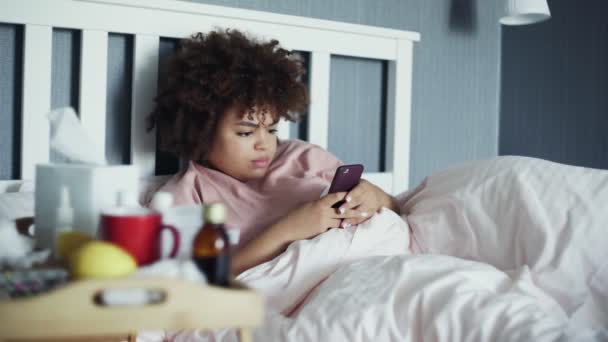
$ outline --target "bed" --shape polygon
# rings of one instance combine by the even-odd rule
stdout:
[[[82,123],[99,146],[104,146],[106,101],[107,32],[134,34],[132,89],[131,162],[141,169],[142,189],[152,189],[166,179],[157,175],[155,132],[146,133],[143,123],[157,88],[159,40],[163,37],[177,38],[219,27],[233,27],[267,37],[278,38],[285,47],[310,53],[310,78],[309,141],[327,148],[330,57],[334,55],[388,60],[387,107],[396,129],[390,147],[393,168],[386,172],[368,173],[363,176],[399,198],[400,214],[384,210],[364,224],[348,229],[332,230],[313,239],[296,242],[276,258],[241,274],[238,279],[267,297],[264,323],[253,333],[256,340],[340,341],[419,341],[608,340],[608,239],[605,230],[608,225],[608,172],[569,166],[532,158],[506,157],[461,164],[429,176],[420,184],[408,184],[413,50],[420,36],[416,33],[176,1],[154,0],[58,0],[54,1],[16,0],[3,3],[0,22],[24,25],[21,169],[20,179],[0,181],[0,192],[6,192],[4,209],[15,218],[32,212],[31,185],[35,164],[48,161],[48,130],[44,115],[50,108],[52,27],[82,29],[79,104]],[[184,340],[236,340],[239,336],[231,329],[211,333],[197,330],[140,333],[140,341]],[[289,138],[289,126],[281,122],[279,136]]]

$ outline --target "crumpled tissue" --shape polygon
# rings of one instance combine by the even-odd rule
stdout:
[[[17,230],[14,222],[9,220],[0,220],[0,267],[9,267],[19,269],[29,268],[33,264],[45,261],[47,260],[50,252],[49,250],[33,252],[34,246],[34,240],[26,236],[20,235]]]
[[[102,152],[94,143],[89,136],[84,130],[73,108],[69,107],[64,107],[52,111],[47,115],[50,125],[50,148],[58,154],[64,157],[70,163],[101,165],[106,165],[106,159]]]

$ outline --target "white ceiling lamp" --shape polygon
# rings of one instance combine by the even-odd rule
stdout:
[[[540,22],[549,19],[551,16],[547,0],[505,0],[505,10],[504,14],[500,20],[500,23],[506,25],[525,25]]]

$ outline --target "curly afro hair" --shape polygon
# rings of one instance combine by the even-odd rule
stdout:
[[[168,79],[166,85],[157,95],[155,108],[148,118],[148,131],[157,126],[161,149],[172,153],[179,157],[197,161],[204,161],[214,138],[217,125],[225,111],[234,106],[251,120],[254,113],[271,115],[274,123],[282,117],[290,121],[296,121],[299,113],[305,112],[309,101],[307,89],[300,80],[304,72],[301,60],[290,52],[280,47],[277,40],[263,42],[247,36],[240,31],[228,29],[224,31],[213,31],[206,34],[198,33],[181,41],[178,50],[167,60]]]

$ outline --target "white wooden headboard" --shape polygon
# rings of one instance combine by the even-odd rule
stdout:
[[[82,124],[102,149],[105,145],[107,54],[109,32],[134,35],[132,88],[131,163],[139,166],[143,177],[154,175],[155,161],[155,133],[145,131],[145,118],[152,109],[157,84],[158,56],[160,37],[183,38],[199,31],[205,32],[218,28],[236,28],[267,39],[276,38],[285,48],[310,52],[311,60],[309,71],[311,103],[308,116],[309,142],[328,148],[330,58],[331,54],[384,60],[388,60],[387,110],[393,111],[395,134],[392,148],[393,170],[388,172],[366,173],[365,177],[390,192],[397,193],[408,188],[410,161],[410,123],[413,44],[420,39],[419,33],[247,10],[171,0],[3,0],[0,4],[0,23],[24,24],[21,154],[21,180],[0,181],[0,193],[21,181],[34,179],[35,164],[49,161],[49,126],[45,114],[51,109],[51,64],[53,27],[81,30],[79,109]],[[281,122],[279,136],[286,139],[289,135],[289,126]]]

